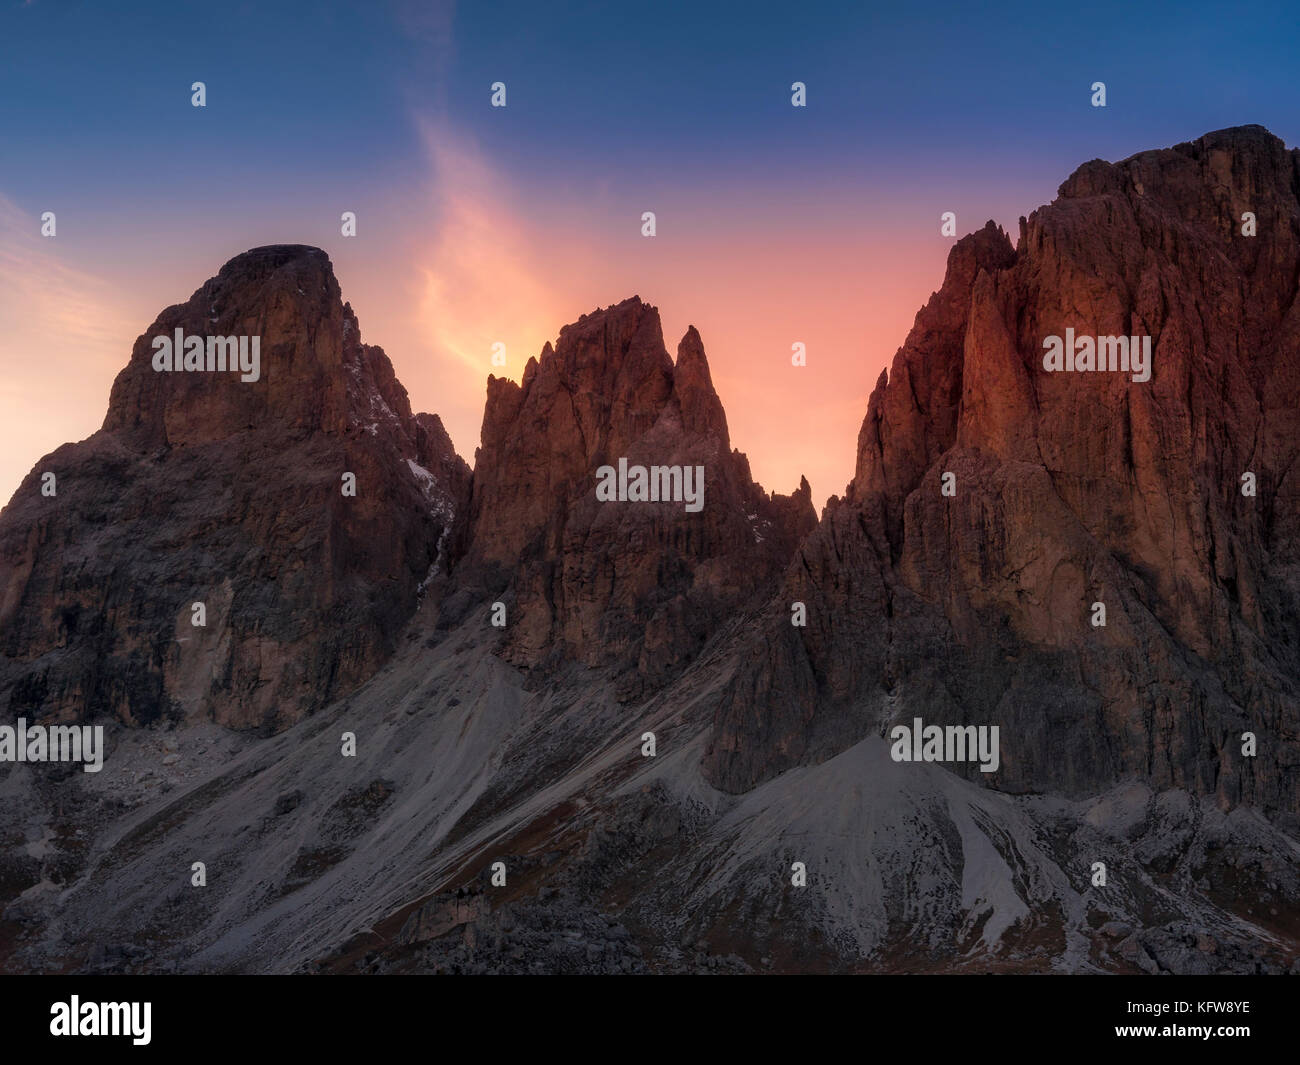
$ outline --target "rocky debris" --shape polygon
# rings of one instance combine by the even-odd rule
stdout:
[[[153,956],[148,950],[135,944],[127,943],[98,943],[91,946],[83,972],[106,974],[118,974],[147,971],[146,967]]]
[[[446,929],[434,932],[435,924],[420,925],[402,945],[408,949],[393,954],[376,952],[359,960],[354,971],[371,973],[607,975],[646,973],[642,952],[616,918],[604,916],[555,892],[535,900],[510,902],[488,912],[483,895],[437,900],[438,922],[450,921],[455,914],[463,917]]]
[[[323,811],[307,810],[309,826],[279,887],[279,895],[287,895],[315,881],[326,871],[347,857],[357,839],[367,833],[382,810],[393,801],[394,783],[387,780],[377,779],[364,786],[353,786]],[[262,833],[273,833],[279,830],[280,819],[297,810],[307,797],[301,788],[277,797],[271,816],[261,823]]]
[[[441,896],[420,907],[406,922],[398,934],[396,942],[401,945],[421,943],[438,938],[452,930],[479,920],[489,912],[486,896],[481,893],[471,894],[460,890],[448,897]]]
[[[381,348],[366,345],[323,252],[296,245],[253,249],[230,261],[186,303],[167,308],[137,341],[129,363],[117,378],[102,431],[41,459],[0,516],[0,696],[12,716],[69,721],[109,715],[131,724],[209,717],[231,727],[284,726],[350,690],[385,661],[439,558],[439,546],[468,487],[469,474],[434,415],[411,416],[408,400]],[[151,341],[178,329],[188,335],[261,336],[260,378],[249,383],[228,372],[156,372]],[[57,496],[41,495],[41,471],[56,474]],[[356,498],[342,496],[343,473],[356,476]],[[206,606],[206,627],[191,625],[194,602]]]
[[[1136,970],[1117,948],[1130,935],[1182,920],[1220,945],[1208,956],[1215,971],[1240,971],[1243,957],[1285,968],[1296,956],[1293,900],[1300,892],[1293,842],[1248,808],[1222,812],[1213,802],[1128,785],[1083,803],[997,793],[938,767],[895,764],[875,737],[826,762],[789,771],[737,798],[716,793],[698,778],[709,693],[717,687],[718,661],[699,663],[651,701],[602,717],[607,691],[575,693],[563,719],[547,715],[542,693],[523,691],[520,675],[459,633],[430,650],[413,640],[354,696],[270,739],[236,735],[240,749],[220,758],[191,758],[202,775],[126,809],[108,802],[161,747],[148,730],[122,729],[104,772],[45,785],[31,766],[1,777],[0,829],[7,853],[35,846],[25,883],[58,876],[59,890],[30,891],[0,913],[22,943],[8,969],[79,968],[98,927],[151,950],[149,972],[173,963],[185,971],[352,970],[358,957],[365,971],[604,971],[617,963],[596,919],[616,918],[648,971],[1045,971]],[[475,894],[524,914],[497,951],[495,917],[459,917],[441,934],[405,909],[417,899],[479,907]],[[579,754],[553,773],[511,755],[546,739]],[[662,739],[659,757],[643,759],[628,736],[650,720]],[[357,762],[338,758],[337,734],[344,725],[364,730]],[[508,864],[509,888],[489,888],[481,872],[498,857]],[[195,854],[208,861],[209,883],[200,894],[186,880]],[[1112,879],[1105,892],[1090,887],[1089,867],[1102,855]],[[79,858],[59,826],[66,819],[93,849]],[[790,865],[798,859],[808,866],[808,888],[790,887]],[[343,940],[383,933],[360,953],[339,952]],[[499,779],[498,800],[473,802]],[[283,894],[284,871],[299,881]]]
[[[1132,778],[1269,811],[1294,829],[1299,822],[1300,590],[1297,468],[1300,397],[1300,153],[1258,127],[1242,127],[1117,163],[1088,162],[1062,185],[1058,199],[1023,221],[1016,248],[992,223],[953,246],[946,276],[869,401],[854,481],[803,544],[716,713],[705,776],[725,791],[742,792],[796,765],[819,761],[915,715],[949,724],[999,725],[1003,752],[999,772],[971,777],[1001,790],[1085,795]],[[1153,337],[1153,374],[1144,384],[1121,372],[1044,372],[1043,339],[1069,328],[1081,334]],[[808,603],[807,629],[789,625],[790,602]],[[1256,757],[1241,757],[1242,733],[1261,737]],[[1093,602],[1106,606],[1106,627],[1091,625]],[[1246,211],[1258,218],[1258,236],[1241,234]],[[1256,475],[1258,496],[1241,493],[1246,472]],[[955,495],[942,494],[943,474],[955,474]]]
[[[1116,954],[1146,974],[1206,975],[1224,972],[1247,975],[1282,975],[1290,970],[1277,956],[1261,958],[1250,946],[1238,943],[1224,944],[1187,922],[1173,922],[1166,926],[1146,929],[1128,936],[1116,948]]]
[[[493,906],[488,889],[482,881],[437,895],[416,909],[405,922],[391,947],[365,953],[347,970],[370,973],[617,975],[648,972],[640,948],[618,918],[601,913],[569,892],[544,886],[534,899],[504,901]],[[318,962],[307,971],[326,971],[327,965]]]

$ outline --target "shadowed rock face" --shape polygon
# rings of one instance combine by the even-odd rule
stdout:
[[[129,365],[118,375],[102,431],[44,457],[0,517],[0,681],[11,716],[71,720],[106,714],[137,725],[166,716],[205,714],[233,727],[286,724],[346,691],[378,668],[417,603],[417,589],[430,571],[469,476],[435,415],[412,417],[407,397],[382,349],[362,344],[358,324],[322,251],[297,245],[254,249],[232,260],[184,304],[167,308],[136,342]],[[155,372],[151,339],[180,327],[187,335],[260,336],[260,380],[245,383],[231,372]],[[41,496],[41,471],[57,475],[57,496]],[[206,606],[206,628],[190,624],[195,601]],[[341,494],[343,473],[356,475],[356,498]]]
[[[493,597],[507,604],[509,615],[501,652],[511,663],[544,669],[568,660],[625,671],[623,694],[631,696],[662,682],[691,660],[732,611],[769,595],[800,538],[816,523],[806,480],[792,497],[769,496],[752,481],[746,456],[731,450],[725,415],[712,383],[700,336],[692,326],[679,346],[676,364],[666,354],[657,310],[635,298],[580,319],[561,331],[557,346],[528,363],[521,384],[491,377],[468,519],[466,556],[458,568],[457,618],[470,608],[486,610]],[[704,467],[703,509],[690,513],[683,502],[601,502],[596,495],[598,469],[617,466],[621,457],[631,466]]]
[[[862,430],[855,480],[803,546],[716,715],[705,775],[725,791],[742,791],[796,764],[818,761],[915,714],[933,722],[1001,725],[1003,767],[986,782],[1007,791],[1094,792],[1128,776],[1293,816],[1300,810],[1297,756],[1300,598],[1297,454],[1300,450],[1300,155],[1259,127],[1243,127],[1117,163],[1086,163],[1061,188],[1058,200],[1023,220],[1017,249],[992,224],[954,246],[945,279],[872,396]],[[1043,339],[1069,328],[1079,335],[1151,336],[1155,365],[1146,384],[1114,372],[1045,373]],[[788,602],[809,603],[808,628],[788,625]],[[1258,757],[1241,757],[1242,732],[1259,737]],[[1243,212],[1255,213],[1259,235],[1242,235]],[[1093,602],[1106,604],[1106,627],[1091,625]],[[955,497],[940,494],[944,472],[956,473]],[[1245,472],[1255,473],[1258,495],[1241,494]]]

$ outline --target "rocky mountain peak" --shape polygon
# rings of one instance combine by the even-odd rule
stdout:
[[[58,495],[42,496],[34,470],[0,518],[0,687],[12,709],[36,717],[80,718],[108,713],[130,723],[206,715],[233,726],[283,726],[366,678],[392,650],[398,631],[449,563],[445,537],[467,494],[469,475],[436,415],[415,416],[383,350],[363,343],[356,316],[341,294],[327,255],[314,247],[279,245],[251,250],[231,260],[184,303],[166,308],[139,339],[114,385],[103,429],[85,442],[60,448],[36,467],[57,475]]]
[[[898,506],[936,457],[954,444],[963,389],[966,329],[976,279],[1012,265],[1016,254],[1005,232],[991,220],[983,228],[959,239],[949,253],[943,284],[918,313],[912,331],[896,355],[889,374],[882,373],[872,397],[859,435],[857,468],[848,496],[860,501],[869,493],[884,493],[888,520],[893,529],[899,520]]]
[[[1134,774],[1150,784],[1297,815],[1297,794],[1281,744],[1266,758],[1241,759],[1239,738],[1247,730],[1294,737],[1300,673],[1290,649],[1300,644],[1300,586],[1295,578],[1300,507],[1294,472],[1300,449],[1300,156],[1259,127],[1243,127],[1114,163],[1088,162],[1066,181],[1057,200],[1024,219],[1017,249],[991,224],[953,246],[944,285],[928,302],[869,403],[850,495],[802,545],[765,628],[719,707],[705,771],[726,790],[745,790],[799,762],[818,761],[915,713],[957,724],[998,725],[1007,745],[998,772],[974,777],[992,787],[1084,794]],[[1150,358],[1143,373],[1090,361],[1074,372],[1045,365],[1045,351],[1074,337]],[[808,628],[792,631],[780,604],[807,602]]]
[[[816,522],[811,506],[770,497],[752,482],[745,456],[731,450],[726,423],[697,330],[687,331],[675,366],[664,345],[658,310],[635,297],[589,314],[561,330],[557,344],[527,365],[521,385],[491,377],[476,464],[455,616],[487,595],[505,596],[517,612],[504,637],[503,653],[515,663],[532,667],[575,661],[629,671],[628,691],[663,678],[695,654],[719,621],[771,579],[788,560],[800,533]],[[613,470],[634,467],[676,470],[679,492],[683,475],[700,473],[699,500],[600,500],[595,492],[602,468]]]
[[[687,431],[706,433],[717,437],[725,448],[730,446],[725,412],[714,388],[702,340],[693,324],[680,341],[673,373],[674,394],[682,412],[683,423]]]
[[[278,245],[252,249],[230,260],[184,303],[166,308],[136,342],[129,361],[114,383],[103,428],[139,449],[190,445],[221,440],[272,420],[281,432],[297,437],[317,431],[340,433],[386,425],[390,431],[410,435],[410,402],[382,350],[362,343],[360,327],[350,305],[344,303],[328,256],[317,247]]]

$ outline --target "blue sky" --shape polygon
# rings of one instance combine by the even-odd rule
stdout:
[[[423,163],[409,114],[435,111],[473,130],[490,156],[556,181],[583,165],[667,171],[662,180],[682,180],[678,167],[699,168],[692,180],[718,179],[756,165],[766,174],[794,174],[814,152],[821,175],[837,181],[894,173],[899,161],[955,166],[986,155],[1056,174],[1088,152],[1109,157],[1235,124],[1258,121],[1294,143],[1300,14],[1293,5],[1013,4],[567,4],[83,3],[9,1],[0,42],[0,124],[5,192],[22,197],[83,190],[90,175],[107,196],[185,187],[211,194],[251,174],[347,181],[364,174],[387,180],[416,172]],[[189,84],[205,80],[211,101],[198,124],[188,108]],[[1108,83],[1106,110],[1078,107],[1093,79]],[[788,84],[805,80],[813,106],[801,114],[788,106]],[[485,114],[488,86],[507,81],[510,107]]]

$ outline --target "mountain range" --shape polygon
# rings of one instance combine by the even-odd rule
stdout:
[[[104,727],[105,767],[0,762],[0,967],[13,972],[1300,972],[1300,153],[1255,125],[1113,162],[1085,162],[1012,238],[993,223],[954,242],[944,276],[866,404],[853,481],[817,515],[806,480],[789,496],[764,491],[732,443],[700,335],[692,326],[669,356],[657,309],[635,297],[578,318],[513,381],[489,377],[480,445],[467,465],[434,414],[415,414],[385,352],[367,343],[321,249],[283,244],[246,251],[141,334],[114,385],[101,431],[41,458],[0,516],[0,703],[3,720]],[[152,339],[183,334],[261,337],[261,375],[156,372]],[[1151,376],[1045,369],[1045,340],[1068,335],[1151,338]],[[597,498],[597,470],[621,462],[653,469],[703,468],[703,505]],[[899,758],[895,734],[925,723],[999,736],[997,767]]]

